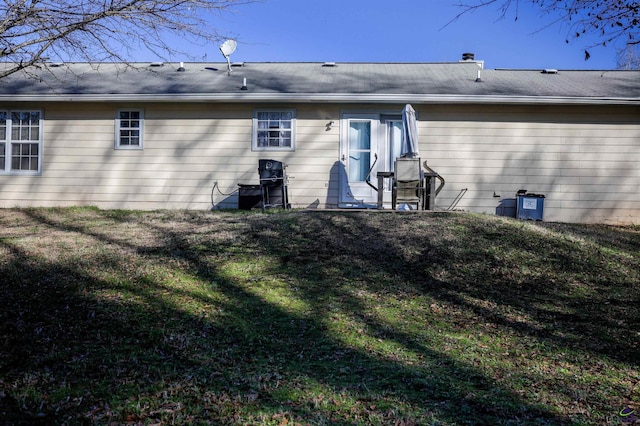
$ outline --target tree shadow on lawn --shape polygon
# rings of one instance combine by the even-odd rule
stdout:
[[[297,257],[298,263],[313,264],[320,276],[332,269],[333,256],[347,256],[353,268],[342,273],[360,278],[358,284],[384,293],[393,292],[432,296],[472,311],[481,318],[511,329],[520,334],[542,338],[559,346],[601,355],[623,362],[640,365],[640,344],[633,337],[640,328],[640,258],[637,251],[628,249],[639,244],[640,235],[632,230],[625,233],[629,242],[613,241],[609,244],[590,241],[589,228],[582,228],[587,242],[546,230],[556,228],[551,224],[532,224],[507,220],[497,228],[495,220],[471,215],[457,215],[458,228],[452,236],[450,214],[445,226],[439,226],[438,217],[423,218],[407,215],[402,230],[386,229],[383,215],[370,226],[361,216],[344,214],[341,218],[343,226],[336,225],[336,216],[308,213],[309,218],[303,225],[297,220],[295,232],[282,231],[282,239],[288,242],[280,247],[269,247],[281,252],[284,266]],[[310,246],[300,252],[293,251],[305,246],[297,240],[313,241]],[[260,225],[274,233],[271,224]],[[527,318],[514,318],[518,312]],[[338,227],[339,231],[325,231]],[[599,235],[603,231],[593,228]]]
[[[233,422],[240,423],[279,422],[283,415],[300,422],[386,423],[402,419],[420,424],[436,421],[448,423],[568,423],[541,405],[532,404],[470,362],[449,356],[446,351],[417,334],[376,317],[361,297],[392,296],[389,300],[410,301],[412,295],[432,295],[435,300],[475,311],[490,322],[529,334],[540,333],[469,302],[470,289],[443,275],[449,265],[438,265],[437,258],[447,250],[445,240],[424,244],[437,220],[429,219],[420,233],[397,239],[384,228],[384,218],[376,218],[374,226],[362,215],[295,215],[286,224],[268,215],[237,217],[229,230],[206,215],[193,219],[200,236],[157,223],[110,216],[109,212],[93,212],[104,220],[102,227],[85,226],[82,218],[69,222],[59,220],[54,211],[25,211],[29,224],[81,240],[78,244],[86,253],[73,257],[35,256],[18,234],[0,239],[4,260],[0,263],[1,289],[0,340],[6,343],[0,355],[0,409],[6,424],[82,422]],[[254,291],[264,277],[237,278],[223,268],[225,261],[244,263],[250,269],[253,257],[266,259],[266,266],[254,270],[274,278],[307,307],[297,312],[265,298],[265,292]],[[119,227],[140,226],[150,241],[127,240],[118,234]],[[590,334],[569,340],[549,333],[557,345],[576,345],[588,351]],[[373,340],[398,346],[402,358],[394,359],[393,350],[381,353]],[[508,295],[507,302],[526,310],[525,296]],[[555,318],[554,327],[575,334],[569,321]],[[336,266],[336,260],[347,258],[353,267],[348,270]],[[201,282],[191,287],[174,285],[182,279]],[[631,349],[617,346],[623,360],[632,354]],[[229,233],[223,238],[206,238],[208,232]],[[412,246],[403,240],[418,237]],[[345,330],[332,330],[339,323]]]
[[[274,229],[282,223],[255,223],[255,231],[269,236],[262,239],[267,249],[279,253],[284,267],[292,274],[315,277],[310,279],[329,284],[326,288],[312,285],[304,297],[311,303],[327,299],[325,292],[332,292],[331,300],[342,300],[344,310],[360,316],[372,334],[389,335],[408,348],[423,352],[425,347],[416,346],[416,335],[405,336],[371,314],[361,302],[357,289],[383,296],[392,293],[406,300],[413,296],[426,302],[435,301],[431,311],[448,310],[448,323],[456,326],[458,335],[467,328],[472,333],[517,336],[504,344],[506,351],[519,352],[522,357],[543,357],[542,363],[526,363],[511,359],[512,367],[493,368],[494,376],[475,370],[474,374],[505,388],[510,388],[509,380],[495,382],[500,375],[515,376],[529,384],[533,395],[541,389],[559,398],[548,405],[575,404],[566,408],[584,421],[596,413],[612,412],[617,404],[628,404],[638,398],[637,385],[640,354],[637,332],[640,327],[639,277],[640,265],[636,250],[637,232],[628,228],[626,243],[610,243],[585,231],[584,240],[553,230],[558,226],[538,225],[507,220],[498,225],[495,219],[472,215],[422,217],[408,214],[400,221],[395,217],[357,213],[334,215],[309,212],[306,218],[293,220],[290,229]],[[320,319],[327,308],[318,303],[316,315]],[[347,262],[352,266],[346,270],[335,270],[335,263],[343,265]],[[525,371],[538,367],[551,364],[549,371]],[[567,372],[566,380],[554,369]],[[609,369],[617,371],[610,375],[602,372]],[[475,344],[482,344],[482,339],[473,339]]]

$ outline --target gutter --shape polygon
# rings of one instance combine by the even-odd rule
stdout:
[[[310,103],[363,103],[386,104],[408,103],[427,104],[508,104],[583,105],[640,105],[640,98],[536,96],[448,95],[420,94],[395,94],[305,93],[245,93],[221,93],[217,94],[205,93],[177,94],[75,94],[17,95],[0,95],[0,102],[139,102],[184,103],[199,102],[208,103],[229,102],[233,103],[252,102],[258,103],[275,102]]]

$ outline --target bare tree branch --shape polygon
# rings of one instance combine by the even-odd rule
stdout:
[[[618,52],[617,69],[626,70],[640,70],[640,45],[636,44],[637,45],[628,45],[625,49]]]
[[[126,62],[133,45],[137,44],[153,52],[162,58],[181,53],[177,47],[169,45],[166,41],[168,35],[173,35],[189,41],[219,41],[221,37],[214,28],[207,24],[206,14],[228,12],[232,6],[251,3],[259,0],[44,0],[4,0],[0,7],[0,60],[10,65],[0,72],[0,78],[48,59],[44,55],[53,55],[61,59],[81,59],[89,61],[101,61],[112,60]]]
[[[640,2],[636,0],[470,0],[470,2],[461,1],[458,5],[461,10],[446,26],[460,19],[463,15],[468,14],[491,5],[498,5],[500,15],[503,19],[509,11],[515,9],[517,21],[519,3],[525,2],[535,5],[544,13],[556,17],[556,22],[564,22],[568,27],[567,42],[574,39],[580,39],[588,35],[596,37],[597,42],[588,46],[586,48],[620,42],[627,46],[640,45]]]

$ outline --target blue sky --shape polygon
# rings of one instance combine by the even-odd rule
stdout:
[[[234,12],[212,17],[210,22],[222,33],[239,41],[238,50],[232,56],[233,61],[259,62],[263,61],[412,62],[459,61],[463,52],[474,52],[477,59],[484,59],[486,68],[567,69],[611,69],[616,67],[616,48],[590,47],[591,59],[585,62],[584,48],[594,43],[593,39],[581,39],[565,43],[569,29],[565,24],[553,23],[555,17],[544,15],[527,0],[520,0],[517,22],[514,8],[504,19],[500,19],[500,10],[494,5],[466,15],[445,27],[461,10],[457,5],[460,0],[301,0],[265,0],[255,4],[235,6]],[[205,49],[195,47],[190,50],[195,58],[213,61],[224,60],[215,45]]]

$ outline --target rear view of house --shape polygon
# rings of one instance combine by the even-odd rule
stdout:
[[[516,192],[522,189],[545,195],[544,219],[550,221],[640,223],[640,71],[486,70],[482,61],[467,60],[449,63],[235,63],[228,73],[227,64],[192,63],[113,64],[48,64],[3,78],[0,87],[0,207],[94,205],[103,208],[152,209],[238,208],[238,184],[249,185],[259,183],[258,166],[261,158],[284,162],[288,179],[288,202],[295,208],[378,208],[375,175],[392,169],[399,152],[402,132],[402,109],[409,103],[415,108],[420,157],[447,182],[435,201],[436,210],[458,209],[511,216]],[[391,183],[384,181],[383,207],[391,207]]]

